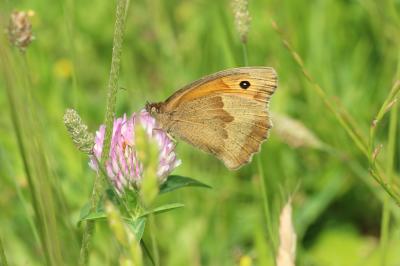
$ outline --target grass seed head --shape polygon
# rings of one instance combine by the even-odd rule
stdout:
[[[233,0],[232,4],[235,18],[235,22],[236,28],[240,36],[241,42],[243,43],[247,43],[247,38],[249,30],[249,28],[251,20],[250,14],[248,8],[248,0]]]
[[[34,37],[32,33],[32,25],[29,19],[34,15],[34,11],[13,11],[10,16],[8,28],[8,36],[11,43],[22,51],[25,51],[29,44],[33,41]]]
[[[84,124],[78,113],[73,109],[67,109],[64,115],[64,123],[74,143],[79,150],[87,154],[91,154],[93,149],[94,141],[94,136],[88,131],[88,127]]]

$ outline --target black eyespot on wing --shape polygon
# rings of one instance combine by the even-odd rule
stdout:
[[[246,89],[251,86],[250,82],[245,80],[246,81],[241,81],[239,84],[239,85],[242,89]]]

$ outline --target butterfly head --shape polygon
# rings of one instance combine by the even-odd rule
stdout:
[[[161,103],[151,103],[147,102],[145,108],[148,113],[152,116],[154,117],[155,115],[160,114],[160,111]]]
[[[145,106],[146,111],[156,120],[157,126],[158,127],[166,131],[168,131],[171,120],[169,116],[164,110],[164,106],[162,102],[156,103],[151,103],[147,102]]]

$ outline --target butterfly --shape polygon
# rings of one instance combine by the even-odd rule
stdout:
[[[267,139],[272,125],[268,108],[269,102],[277,87],[277,75],[274,69],[269,67],[240,67],[224,70],[204,77],[187,85],[173,94],[165,102],[153,103],[147,103],[145,108],[156,121],[159,127],[175,138],[181,139],[198,148],[214,155],[223,162],[228,169],[234,170],[251,161],[253,154],[258,152],[263,141]]]

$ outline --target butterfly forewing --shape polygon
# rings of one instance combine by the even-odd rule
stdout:
[[[261,144],[268,136],[268,131],[272,127],[268,111],[268,105],[270,97],[274,92],[277,86],[277,78],[275,72],[272,68],[260,67],[246,67],[227,70],[208,76],[189,85],[178,91],[165,101],[160,109],[162,113],[158,118],[165,129],[173,135],[186,141],[202,150],[213,154],[224,162],[229,169],[236,169],[250,161],[253,154],[259,150]]]
[[[277,76],[275,70],[269,67],[243,67],[239,68],[229,69],[205,77],[187,85],[175,93],[165,101],[166,109],[171,111],[183,102],[187,102],[191,100],[199,97],[212,95],[216,93],[233,94],[239,94],[243,97],[257,98],[262,101],[264,97],[268,99],[274,92],[277,87]],[[250,82],[250,86],[244,89],[240,86],[240,82],[245,81]]]

